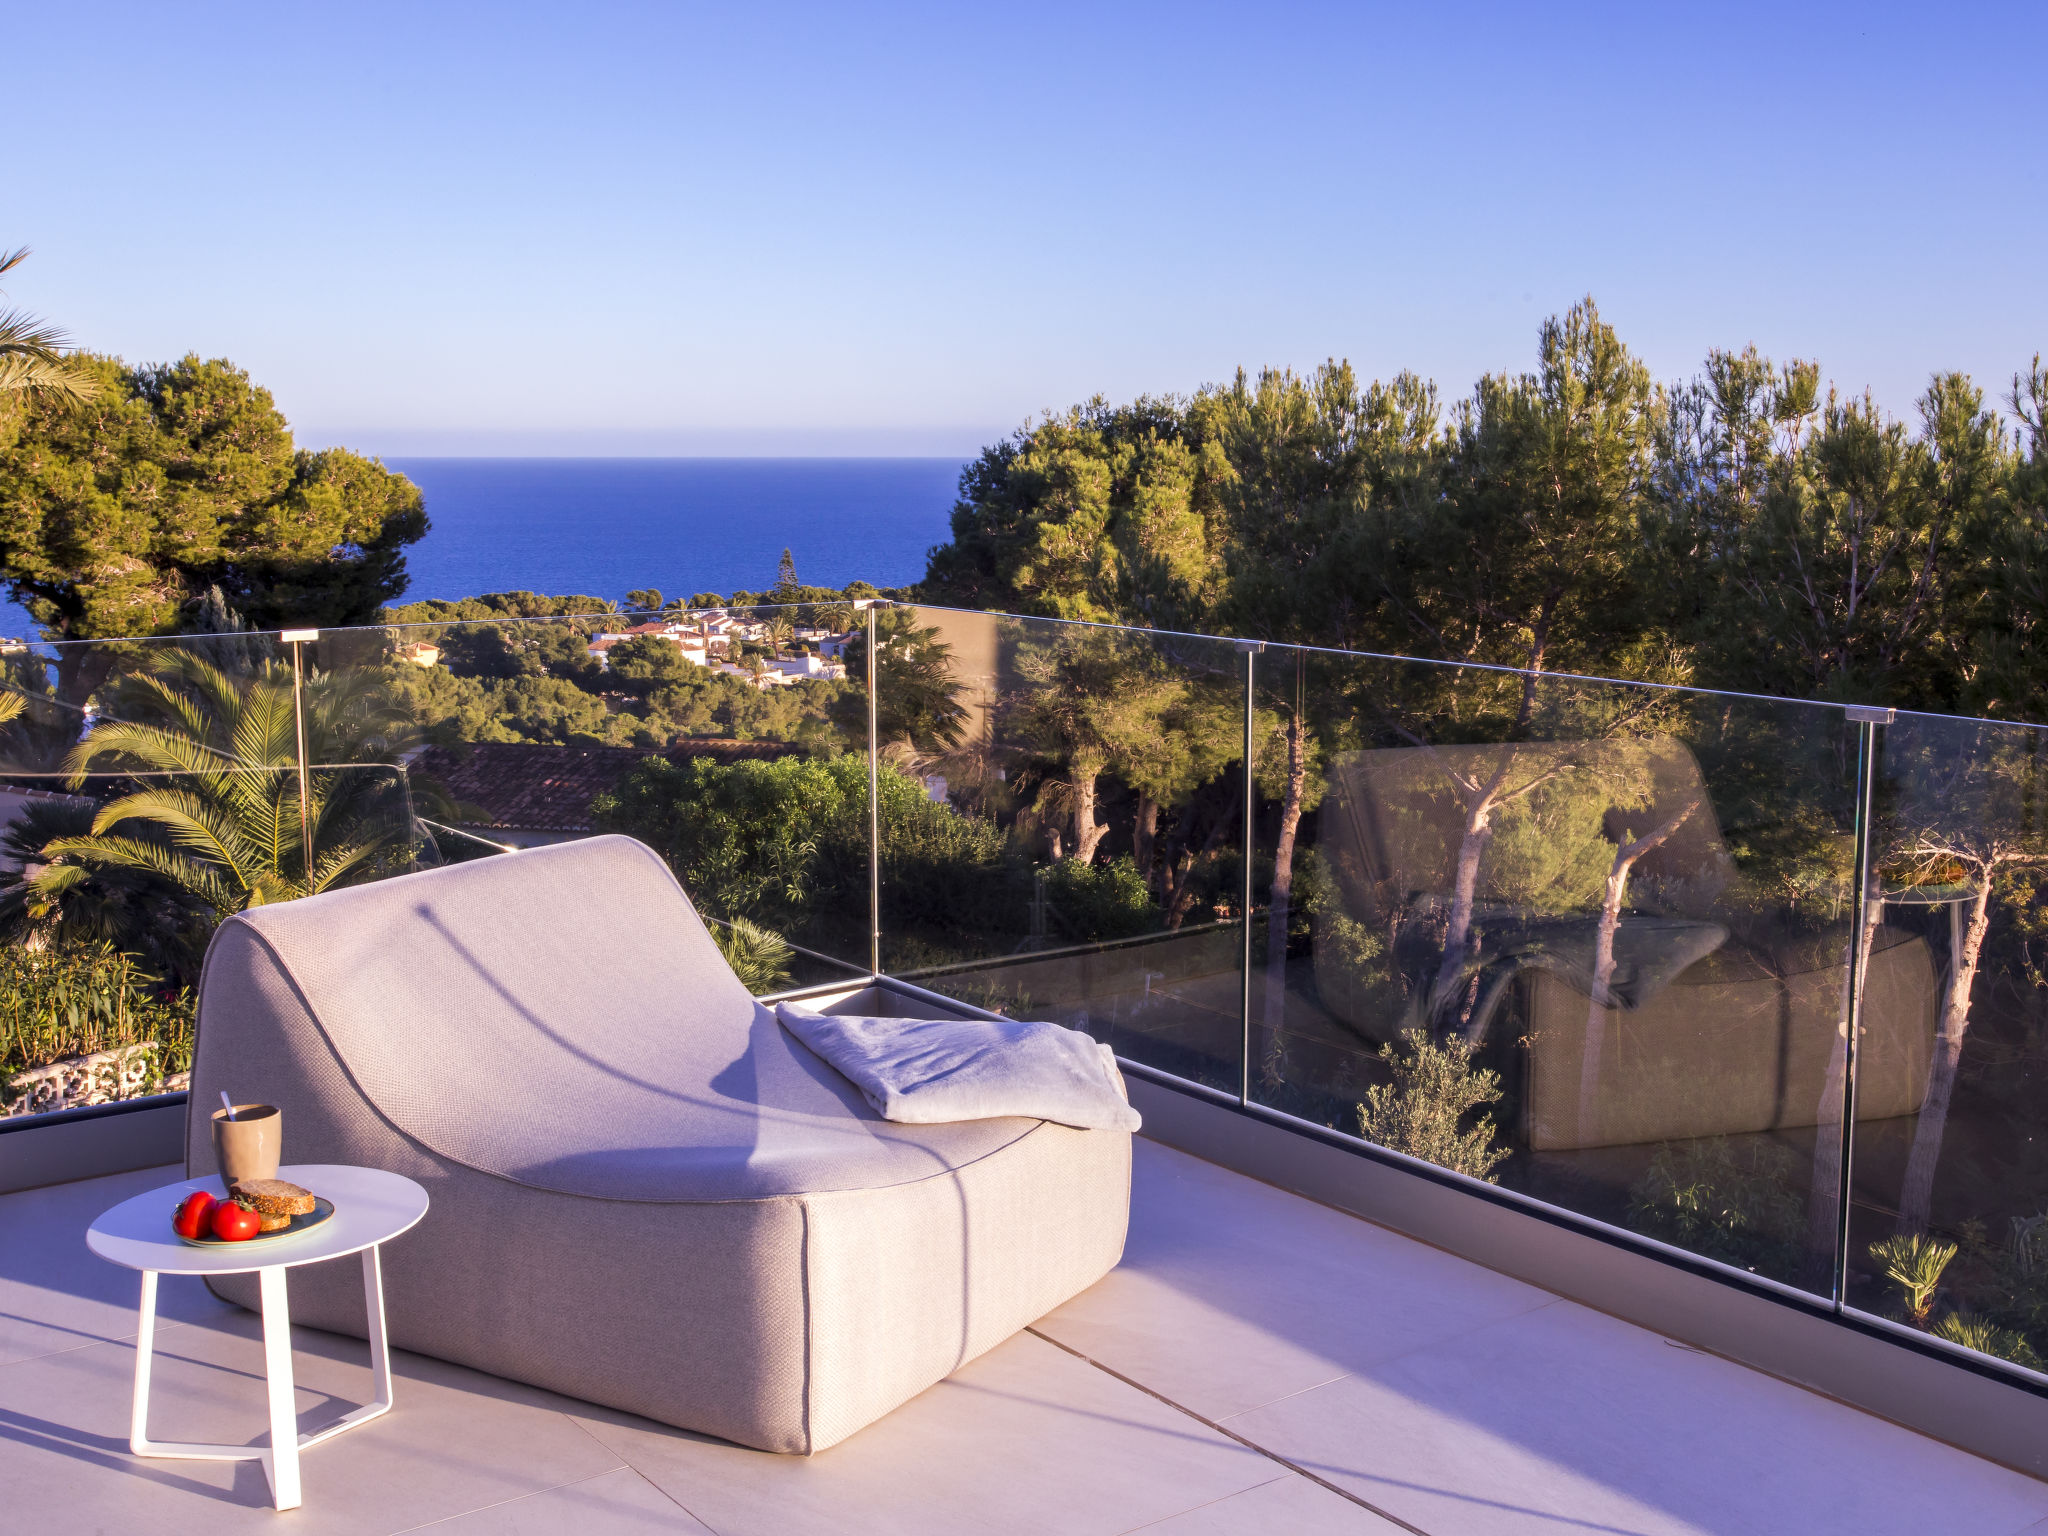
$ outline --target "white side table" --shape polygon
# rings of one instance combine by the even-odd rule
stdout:
[[[286,1240],[247,1247],[199,1248],[182,1242],[171,1229],[171,1215],[186,1194],[196,1190],[225,1195],[219,1178],[183,1181],[130,1199],[100,1215],[87,1232],[88,1247],[104,1259],[142,1272],[130,1446],[137,1456],[191,1459],[261,1461],[279,1511],[300,1505],[299,1452],[390,1411],[392,1396],[378,1245],[412,1228],[429,1208],[426,1192],[411,1179],[379,1170],[338,1165],[296,1165],[280,1168],[278,1175],[332,1201],[336,1214],[318,1228]],[[158,1275],[207,1276],[253,1272],[259,1276],[270,1423],[269,1444],[263,1448],[150,1441],[146,1435]],[[374,1399],[314,1434],[298,1434],[285,1270],[357,1252],[361,1254]]]

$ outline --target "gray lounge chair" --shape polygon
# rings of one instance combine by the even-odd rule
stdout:
[[[427,1220],[385,1251],[391,1340],[405,1348],[765,1450],[810,1454],[842,1440],[1094,1282],[1120,1259],[1128,1217],[1130,1136],[1014,1118],[917,1127],[881,1121],[843,1079],[789,1036],[734,977],[665,864],[632,839],[604,837],[479,861],[250,911],[221,926],[203,974],[192,1103],[265,1100],[283,1108],[285,1162],[371,1164],[418,1179],[433,1200]],[[361,1337],[365,1325],[358,1272],[344,1263],[291,1271],[293,1319]],[[195,1112],[188,1133],[188,1172],[213,1173],[207,1116]],[[215,1283],[223,1297],[252,1306],[254,1287],[241,1276]]]

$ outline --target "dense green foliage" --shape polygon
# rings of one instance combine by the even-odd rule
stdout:
[[[130,957],[100,946],[42,949],[0,945],[0,1108],[4,1108],[8,1081],[20,1072],[67,1057],[152,1042],[157,1046],[153,1068],[156,1076],[189,1069],[193,1039],[194,1005],[190,992],[162,995],[154,977],[141,970]]]
[[[1026,613],[1183,628],[1529,668],[1691,681],[1770,693],[2039,717],[2048,706],[2048,658],[2027,641],[2048,617],[2039,553],[2048,549],[2048,446],[2040,417],[2048,386],[2039,363],[2011,383],[2012,427],[1965,376],[1939,375],[1919,403],[1917,431],[1864,399],[1821,393],[1817,366],[1717,351],[1694,382],[1659,385],[1587,301],[1542,328],[1534,372],[1487,377],[1446,412],[1434,387],[1409,375],[1369,385],[1335,362],[1306,377],[1272,370],[1182,399],[1148,397],[1118,408],[1098,398],[990,448],[964,473],[949,543],[933,551],[923,591],[928,600]]]
[[[650,759],[593,807],[599,828],[634,836],[662,853],[701,908],[715,916],[752,919],[810,947],[841,955],[864,955],[868,901],[867,765],[864,756],[848,754],[826,759],[795,757],[721,765],[702,759]],[[1000,952],[1028,934],[1034,886],[1030,864],[992,821],[932,800],[920,780],[885,762],[878,770],[885,930],[895,942],[919,945],[919,955]],[[1140,932],[1149,922],[1148,893],[1127,860],[1097,869],[1059,867],[1046,876],[1060,937],[1088,939]]]
[[[104,357],[80,361],[95,389],[89,400],[66,399],[52,392],[0,392],[0,580],[52,635],[69,639],[159,634],[176,630],[210,587],[257,627],[365,623],[405,588],[404,549],[428,531],[420,494],[408,480],[344,449],[299,450],[271,395],[226,361],[188,357],[176,363],[134,369]]]

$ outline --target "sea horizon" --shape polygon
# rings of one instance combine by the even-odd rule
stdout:
[[[657,588],[670,598],[702,592],[763,591],[775,583],[782,550],[790,549],[801,582],[839,588],[857,580],[894,588],[922,578],[927,549],[946,540],[959,473],[970,460],[937,456],[553,455],[409,455],[382,459],[421,488],[430,525],[426,538],[405,550],[409,584],[399,603],[517,590],[621,599],[628,590]],[[23,607],[0,603],[0,632],[34,639],[39,630]]]
[[[513,590],[619,598],[628,590],[654,587],[670,598],[700,592],[760,591],[772,586],[785,547],[805,584],[840,587],[859,579],[887,588],[919,580],[929,548],[946,540],[959,474],[969,460],[945,457],[676,455],[592,456],[541,455],[493,456],[396,456],[383,461],[421,487],[432,530],[407,552],[410,601]]]

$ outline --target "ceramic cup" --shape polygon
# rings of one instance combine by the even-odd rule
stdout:
[[[232,1121],[224,1108],[212,1114],[212,1137],[217,1166],[224,1183],[231,1185],[240,1180],[275,1179],[281,1157],[281,1113],[277,1107],[263,1104],[236,1104]]]

